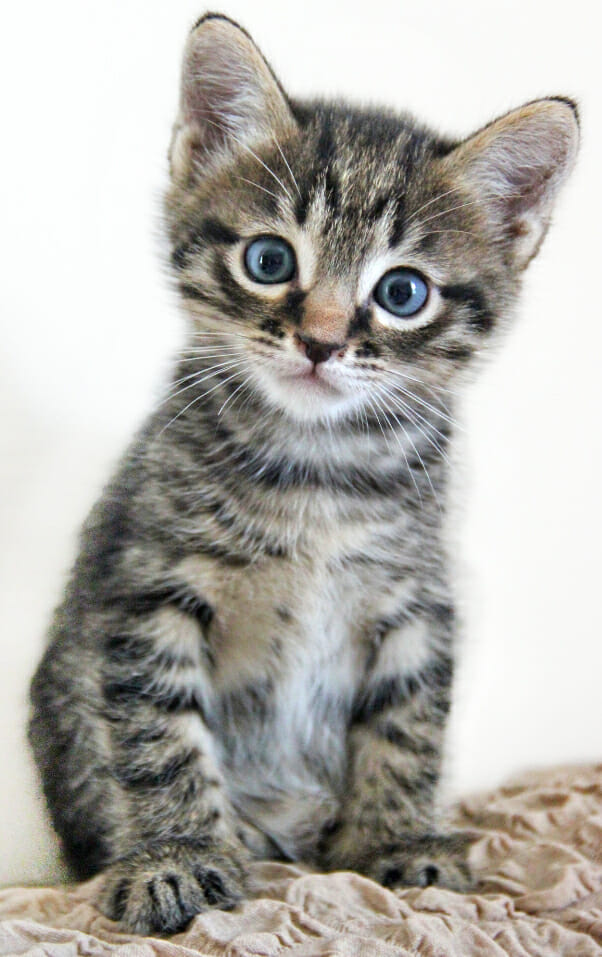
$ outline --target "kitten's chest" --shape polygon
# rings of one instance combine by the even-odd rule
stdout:
[[[330,678],[331,684],[353,683],[354,664],[366,617],[370,617],[370,586],[363,587],[355,571],[346,569],[342,558],[351,551],[366,548],[366,532],[355,528],[328,528],[322,534],[314,533],[311,547],[290,556],[273,556],[246,566],[225,568],[201,557],[187,560],[184,576],[212,606],[214,613],[208,637],[214,663],[213,681],[217,690],[224,693],[261,680],[281,685],[300,673],[309,675],[314,671]]]
[[[344,787],[347,756],[347,733],[352,703],[365,674],[373,649],[371,627],[382,612],[382,596],[386,591],[386,577],[376,562],[373,573],[346,560],[351,555],[370,556],[374,541],[383,539],[367,523],[358,528],[341,523],[339,527],[327,526],[312,534],[312,549],[299,550],[294,557],[275,556],[248,566],[226,568],[201,557],[187,560],[179,572],[211,605],[215,613],[208,634],[213,665],[211,688],[213,729],[229,795],[239,814],[269,836],[288,854],[310,856],[322,823],[335,813]]]
[[[365,665],[368,650],[359,622],[360,601],[333,558],[334,543],[311,556],[299,556],[295,561],[276,559],[215,577],[206,593],[215,610],[210,636],[213,658],[213,728],[229,795],[240,816],[270,836],[286,854],[309,853],[324,820],[336,809],[343,784],[346,760],[346,731],[351,703]]]

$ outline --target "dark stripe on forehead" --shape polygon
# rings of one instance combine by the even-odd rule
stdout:
[[[302,226],[306,221],[309,209],[311,198],[310,190],[304,189],[296,204],[295,213],[295,217],[298,225]]]
[[[323,124],[321,129],[317,146],[317,158],[321,166],[324,167],[330,164],[334,158],[335,154],[335,146],[331,126],[331,118],[327,115],[323,117]]]
[[[471,313],[469,323],[475,330],[481,333],[486,333],[491,329],[494,323],[494,317],[488,306],[483,290],[477,284],[457,284],[442,287],[440,291],[443,298],[449,301],[461,303],[468,307]]]
[[[382,194],[374,200],[371,206],[366,212],[365,217],[367,222],[373,223],[378,221],[383,215],[391,199],[390,195]]]
[[[334,171],[331,165],[326,170],[324,185],[325,185],[325,196],[327,205],[332,213],[336,215],[339,213],[341,201],[339,177]]]
[[[406,219],[406,209],[405,198],[402,196],[396,197],[392,226],[389,236],[389,247],[393,248],[401,243],[404,235]]]

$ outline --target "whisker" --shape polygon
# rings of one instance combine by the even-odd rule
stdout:
[[[434,394],[437,393],[446,393],[452,396],[456,397],[460,395],[459,391],[439,385],[427,385],[423,380],[404,371],[399,370],[387,369],[387,374],[397,376],[409,381],[415,382],[428,391]]]
[[[242,385],[249,391],[249,395],[245,401],[239,406],[238,411],[240,415],[240,413],[244,407],[245,404],[249,401],[252,396],[254,392],[253,382],[250,374]],[[231,398],[233,398],[240,389],[236,389]],[[233,409],[236,403],[234,401],[231,408]],[[223,411],[224,405],[219,414]],[[245,390],[243,389],[242,396]]]
[[[177,353],[180,357],[178,361],[187,362],[197,360],[225,357],[237,355],[242,355],[240,349],[214,351],[215,347],[210,351],[191,349]]]
[[[302,195],[296,179],[289,164],[281,147],[274,133],[273,138],[290,175],[290,176],[299,196],[300,199],[302,199]]]
[[[443,439],[447,440],[447,437],[433,426],[410,406],[397,396],[381,384],[380,388],[383,394],[387,395],[389,401],[401,412],[407,416],[410,422],[414,425],[427,441],[449,465],[449,458],[446,452],[432,436],[421,427],[420,420],[429,431],[438,435]]]
[[[392,432],[402,453],[406,467],[417,493],[419,501],[422,503],[422,496],[415,476],[408,459],[406,451],[396,431],[393,428]],[[386,421],[387,419],[387,411],[378,400],[374,394],[372,397],[378,404],[379,409],[384,413]],[[407,437],[407,433],[404,428],[405,433]]]
[[[158,434],[161,435],[182,415],[197,402],[203,399],[224,385],[232,379],[235,378],[237,374],[236,372],[224,380],[219,382],[212,388],[203,392],[198,396],[197,396],[183,408],[162,428]]]
[[[255,187],[273,197],[277,200],[279,200],[279,196],[272,191],[244,177],[236,175],[236,178],[250,185]]]
[[[479,205],[480,201],[478,200],[474,200],[451,207],[434,214],[420,221],[419,225],[423,227],[427,223],[437,218],[448,214],[454,211],[471,206]]]
[[[293,202],[292,195],[280,179],[266,163],[258,157],[256,153],[242,140],[233,132],[231,128],[223,124],[218,123],[205,115],[204,121],[217,128],[233,139],[255,159],[274,179],[278,183],[289,199]],[[211,111],[198,111],[206,114]]]
[[[247,339],[253,338],[253,337],[235,330],[230,329],[226,331],[200,330],[191,333],[192,338],[202,338],[215,336],[217,337],[221,337],[226,340],[230,338]]]
[[[207,370],[199,370],[206,374],[199,376],[198,372],[184,378],[195,378],[195,381],[186,386],[171,393],[160,403],[160,407],[171,401],[177,396],[195,386],[215,374],[215,372],[229,369],[241,364],[241,360],[234,360],[218,364],[211,367]]]
[[[411,410],[417,421],[420,421],[424,424],[434,433],[438,435],[442,439],[446,441],[450,438],[446,433],[442,432],[439,428],[409,403],[404,401],[400,395],[413,396],[413,393],[408,393],[400,390],[397,383],[387,380],[390,387],[390,394],[396,396],[397,400],[403,404],[406,409]],[[454,422],[454,426],[457,427],[457,423]],[[382,383],[377,383],[377,385],[382,385]]]
[[[453,193],[463,190],[461,186],[457,186],[437,195],[421,206],[407,219],[405,224],[406,226],[413,222],[422,211],[438,201]]]
[[[472,231],[454,228],[447,228],[440,230],[428,230],[426,234],[430,235],[445,234],[452,233],[472,236],[477,235]]]
[[[409,442],[423,470],[436,503],[441,512],[441,505],[425,463],[417,447],[408,431],[395,413],[390,412],[394,419],[403,431],[406,438]],[[424,435],[423,431],[420,429],[418,430]]]
[[[220,416],[224,410],[241,389],[250,382],[250,377],[246,379],[245,378],[244,382],[235,389],[224,402],[218,411],[217,415]]]
[[[448,414],[440,407],[434,406],[410,390],[402,388],[404,387],[397,382],[396,388],[407,397],[414,400],[420,405],[449,423],[449,424],[463,431],[463,427],[453,417]],[[410,377],[405,377],[403,373],[399,373],[389,370],[386,375],[393,376],[397,376],[403,380]]]

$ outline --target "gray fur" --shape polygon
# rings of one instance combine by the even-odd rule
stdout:
[[[174,932],[205,907],[233,907],[245,892],[245,864],[254,857],[285,857],[332,869],[353,867],[388,885],[438,882],[461,890],[469,886],[466,837],[439,833],[435,809],[444,726],[450,703],[456,625],[443,538],[456,393],[510,316],[523,268],[541,243],[557,189],[572,164],[577,137],[574,107],[567,100],[542,100],[500,120],[461,145],[441,138],[407,117],[331,103],[296,103],[287,98],[249,37],[224,17],[202,18],[187,45],[180,112],[174,132],[166,213],[172,271],[189,319],[189,343],[174,367],[171,392],[138,435],[82,531],[81,549],[32,687],[31,739],[54,822],[77,876],[107,870],[99,904],[135,932]],[[373,302],[375,271],[412,266],[432,281],[424,322],[390,321]],[[241,266],[245,241],[264,232],[286,237],[298,253],[299,273],[283,290],[254,285]],[[311,339],[320,367],[303,357],[304,339]]]

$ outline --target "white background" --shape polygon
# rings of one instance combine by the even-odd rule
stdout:
[[[465,503],[457,538],[466,633],[450,745],[450,784],[453,794],[497,783],[516,769],[600,758],[602,440],[600,436],[602,345],[600,298],[602,103],[594,3],[488,2],[480,0],[348,3],[325,0],[230,2],[221,8],[248,26],[292,94],[335,94],[409,109],[446,132],[464,134],[505,110],[542,94],[566,93],[580,99],[583,124],[582,152],[576,173],[560,200],[554,225],[538,261],[531,267],[516,330],[469,397],[461,494]],[[181,333],[181,322],[160,266],[159,209],[166,173],[165,157],[176,101],[181,50],[188,28],[202,11],[194,0],[124,0],[95,4],[74,0],[28,0],[5,13],[0,40],[1,135],[0,220],[1,583],[0,754],[0,881],[49,880],[58,875],[55,845],[46,826],[24,740],[27,685],[43,646],[44,627],[74,553],[76,530],[129,437],[153,402]]]

